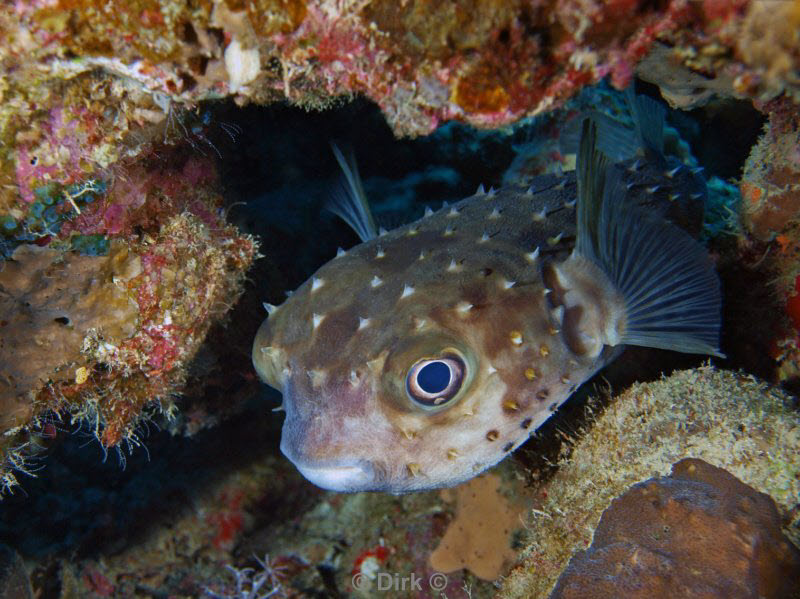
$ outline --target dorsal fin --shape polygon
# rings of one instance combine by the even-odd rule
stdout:
[[[335,143],[331,143],[332,150],[343,173],[343,180],[333,194],[326,206],[326,208],[344,220],[356,233],[363,242],[373,239],[378,236],[378,230],[362,185],[356,162],[351,152],[346,157]]]
[[[597,233],[597,227],[600,221],[600,214],[608,162],[607,157],[597,149],[597,125],[593,119],[587,117],[583,122],[576,166],[578,197],[577,224],[578,237],[576,243],[576,251],[587,256],[591,256],[598,244]]]
[[[625,92],[625,96],[633,122],[633,127],[628,126],[615,118],[598,110],[587,111],[567,122],[559,137],[559,144],[562,154],[578,153],[582,135],[582,124],[586,117],[591,118],[597,126],[596,147],[606,155],[613,162],[620,162],[644,154],[646,158],[660,164],[664,162],[664,129],[666,109],[658,102],[647,96],[636,94],[631,85]]]
[[[567,122],[559,137],[559,148],[562,154],[577,154],[581,139],[583,122],[587,117],[592,119],[597,127],[596,143],[598,148],[614,162],[624,161],[635,156],[641,152],[641,142],[637,129],[628,126],[616,119],[598,110],[591,110],[581,114]]]
[[[664,162],[664,128],[666,109],[657,101],[645,95],[635,93],[632,85],[625,92],[633,115],[642,148],[644,148],[646,158],[660,162]]]

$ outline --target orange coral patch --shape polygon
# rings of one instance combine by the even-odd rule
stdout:
[[[510,97],[503,87],[476,76],[463,78],[458,83],[453,94],[452,101],[468,112],[486,113],[500,112],[507,109],[510,101]]]
[[[761,187],[752,184],[747,182],[742,182],[740,186],[740,190],[743,197],[750,201],[751,204],[756,204],[762,199],[764,191]]]

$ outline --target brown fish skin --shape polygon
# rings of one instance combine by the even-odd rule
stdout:
[[[608,344],[615,328],[624,326],[618,295],[593,263],[567,260],[575,240],[576,177],[572,174],[536,178],[531,188],[513,187],[478,194],[353,248],[322,267],[262,324],[254,343],[253,361],[261,377],[283,393],[286,418],[280,448],[308,479],[320,486],[339,491],[379,490],[401,492],[453,485],[475,476],[518,447],[574,390],[619,353]],[[466,364],[466,375],[457,396],[435,408],[419,407],[408,396],[405,376],[419,359],[456,355]],[[631,163],[617,165],[633,183],[628,201],[641,204],[681,194],[689,179]]]

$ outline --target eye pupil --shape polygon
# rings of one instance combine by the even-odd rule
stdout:
[[[406,376],[406,393],[415,406],[426,408],[440,408],[445,406],[458,396],[466,375],[466,367],[463,359],[456,355],[444,352],[439,357],[431,358],[422,358],[410,368]]]
[[[450,383],[451,377],[451,372],[449,367],[444,362],[438,361],[427,363],[417,374],[417,383],[421,389],[427,393],[432,394],[440,393],[446,389]]]

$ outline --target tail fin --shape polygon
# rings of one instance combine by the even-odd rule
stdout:
[[[326,208],[344,220],[356,233],[363,243],[376,237],[378,232],[369,204],[364,191],[354,157],[350,154],[346,157],[334,142],[330,144],[343,173],[344,180],[338,189],[336,189],[330,201],[326,204]]]
[[[595,128],[587,120],[584,124],[578,164],[578,236],[576,251],[599,266],[622,297],[625,305],[624,325],[619,332],[619,343],[669,349],[689,353],[705,353],[722,356],[718,348],[721,323],[721,302],[720,283],[705,249],[683,230],[624,202],[626,187],[617,169],[607,169],[605,156],[595,150]]]

